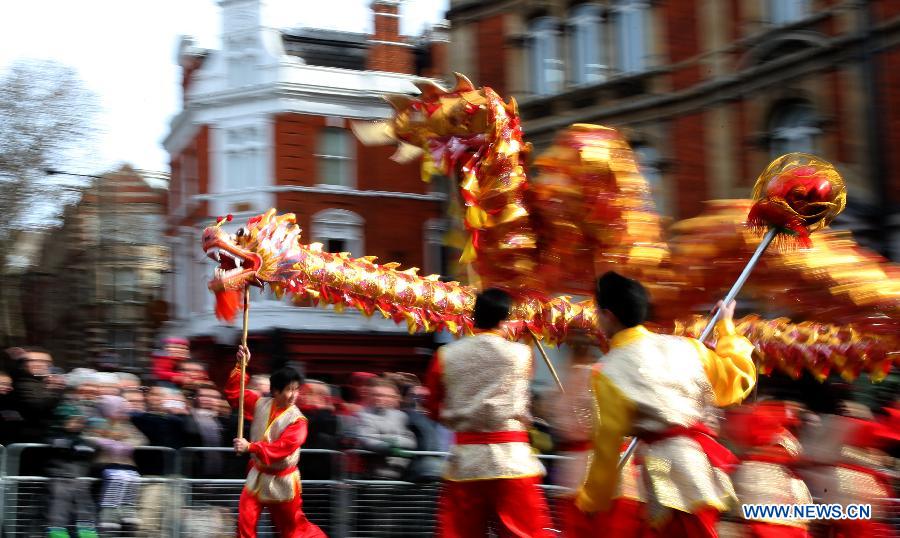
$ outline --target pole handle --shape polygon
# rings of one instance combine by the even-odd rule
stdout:
[[[242,360],[240,365],[241,369],[240,376],[240,389],[238,407],[238,415],[237,437],[243,439],[244,421],[244,404],[245,400],[244,396],[246,385],[246,369],[247,361]],[[244,288],[243,324],[241,344],[244,348],[247,345],[249,313],[250,293],[249,285]]]

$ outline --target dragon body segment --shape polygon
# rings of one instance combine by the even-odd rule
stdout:
[[[517,300],[507,329],[509,338],[522,338],[530,331],[552,342],[561,342],[573,328],[597,334],[597,314],[592,300],[576,301],[561,293],[587,294],[595,276],[610,268],[649,283],[656,315],[652,328],[660,332],[697,336],[702,329],[703,317],[689,315],[707,306],[710,298],[729,284],[760,239],[745,226],[747,201],[714,202],[702,216],[672,226],[673,238],[668,244],[647,184],[638,171],[634,153],[617,130],[578,123],[561,132],[550,149],[536,158],[537,179],[528,181],[526,164],[530,146],[524,142],[514,100],[507,104],[489,88],[476,89],[460,75],[452,92],[424,83],[419,99],[399,95],[390,99],[398,112],[383,130],[400,143],[399,157],[423,156],[423,179],[437,170],[457,176],[468,236],[461,261],[472,264],[483,286],[501,286],[513,292]],[[834,371],[851,380],[865,370],[877,378],[887,374],[898,355],[900,284],[895,267],[858,248],[846,235],[826,232],[814,235],[811,250],[768,255],[761,269],[766,275],[752,279],[754,295],[781,306],[786,314],[812,317],[823,311],[840,324],[792,323],[785,318],[767,320],[752,316],[737,321],[736,326],[756,344],[762,371],[780,370],[796,377],[806,369],[821,379]],[[353,258],[347,253],[324,253],[321,243],[304,244],[294,214],[277,215],[274,209],[252,219],[234,234],[227,233],[220,223],[203,231],[203,248],[219,265],[209,288],[217,294],[217,315],[232,319],[239,306],[241,289],[247,285],[266,286],[296,302],[356,308],[367,315],[379,314],[416,331],[447,330],[456,335],[471,333],[475,288],[454,282],[442,282],[437,275],[419,276],[416,268],[401,270],[396,263],[379,264],[374,257]]]

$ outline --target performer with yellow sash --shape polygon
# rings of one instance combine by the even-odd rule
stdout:
[[[610,338],[610,351],[594,369],[591,382],[596,402],[592,460],[587,478],[577,494],[576,505],[585,512],[606,511],[616,493],[619,479],[617,465],[624,436],[635,435],[641,439],[637,455],[642,464],[650,523],[663,537],[717,537],[716,524],[720,514],[736,496],[727,473],[737,462],[736,458],[715,440],[716,433],[707,425],[712,409],[739,403],[750,393],[757,379],[751,356],[753,346],[748,340],[735,334],[732,320],[735,304],[721,305],[722,319],[718,325],[718,344],[714,352],[697,340],[652,333],[641,324],[648,318],[649,298],[645,288],[638,282],[610,271],[597,280],[596,299],[602,329]]]
[[[301,446],[307,437],[307,420],[294,404],[302,379],[299,373],[290,368],[283,368],[271,374],[270,381],[272,397],[262,397],[253,391],[245,390],[245,419],[252,421],[250,432],[251,442],[244,438],[234,439],[234,449],[238,454],[249,452],[251,461],[245,485],[241,494],[239,508],[238,537],[255,537],[257,524],[263,507],[268,508],[274,525],[283,538],[317,538],[326,536],[317,526],[308,521],[302,509],[300,478],[298,467]],[[240,346],[237,357],[239,362],[230,375],[224,391],[229,402],[235,407],[240,396],[241,376],[240,361],[249,361],[250,353],[246,346]]]

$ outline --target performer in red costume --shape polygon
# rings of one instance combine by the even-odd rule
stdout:
[[[475,538],[487,536],[489,520],[498,519],[500,537],[554,537],[545,499],[538,487],[545,471],[531,450],[527,432],[529,421],[529,384],[533,369],[533,356],[529,346],[507,340],[500,333],[500,325],[510,315],[511,297],[499,289],[487,289],[477,296],[474,308],[475,335],[448,344],[439,349],[432,363],[426,382],[432,394],[428,406],[433,416],[455,432],[455,443],[451,451],[439,506],[437,537],[442,538]]]
[[[280,535],[285,538],[317,538],[326,536],[317,526],[308,521],[302,509],[300,476],[297,468],[301,447],[307,436],[307,420],[294,404],[302,379],[299,373],[290,368],[281,368],[270,376],[272,398],[262,397],[250,390],[244,390],[245,408],[245,419],[252,421],[250,433],[251,442],[243,438],[234,439],[234,449],[239,454],[249,452],[251,460],[246,482],[241,494],[239,508],[238,537],[255,537],[257,524],[263,507],[268,508],[273,522]],[[230,375],[224,391],[229,402],[236,407],[240,394],[241,374],[240,363],[249,361],[250,353],[246,346],[239,346],[238,363]]]
[[[867,408],[856,409],[858,404],[845,403],[845,412],[855,416],[824,415],[818,427],[809,427],[804,436],[808,467],[799,469],[799,473],[805,480],[813,497],[823,504],[839,504],[845,507],[851,504],[871,505],[871,519],[840,519],[827,521],[829,531],[834,538],[854,538],[859,537],[896,538],[897,534],[888,521],[894,493],[891,472],[892,458],[882,450],[898,441],[898,433],[890,424],[875,421]]]
[[[624,435],[637,435],[641,440],[637,454],[643,465],[643,476],[647,489],[647,510],[651,524],[662,538],[692,538],[717,537],[716,524],[720,514],[736,499],[727,472],[738,460],[715,440],[715,433],[706,425],[711,408],[739,403],[750,393],[755,383],[755,369],[750,356],[754,345],[735,333],[732,321],[735,304],[721,305],[722,319],[718,325],[718,343],[714,352],[697,340],[651,333],[641,324],[648,318],[649,298],[643,285],[610,271],[597,281],[596,301],[603,330],[610,338],[610,351],[593,371],[591,382],[596,403],[592,461],[588,475],[576,498],[576,505],[585,512],[608,511],[619,482],[618,460]]]
[[[749,406],[743,406],[729,411],[723,423],[723,433],[738,450],[742,461],[732,476],[736,492],[742,504],[809,504],[813,502],[808,487],[793,470],[802,455],[801,445],[793,433],[800,423],[799,418],[790,404],[776,401],[767,401]],[[807,522],[803,520],[771,518],[767,519],[745,521],[743,535],[747,538],[808,538]]]

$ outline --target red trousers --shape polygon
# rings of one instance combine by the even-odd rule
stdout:
[[[579,510],[570,496],[557,501],[556,506],[561,518],[562,538],[593,538],[599,536],[610,538],[642,538],[646,530],[646,517],[643,503],[632,499],[619,498],[614,500],[608,511],[588,514]]]
[[[238,538],[257,538],[257,524],[263,508],[268,508],[273,523],[281,538],[327,538],[325,534],[315,525],[307,520],[302,509],[302,498],[298,491],[293,500],[279,503],[262,503],[244,488],[241,493],[239,505],[238,530],[237,534]]]
[[[439,506],[437,538],[478,538],[487,536],[489,521],[494,520],[499,522],[498,531],[500,538],[548,538],[558,536],[552,530],[552,524],[545,499],[538,486],[541,482],[541,477],[481,480],[461,482],[444,481]]]
[[[720,512],[714,508],[707,507],[696,512],[690,513],[672,510],[669,519],[658,529],[648,529],[644,537],[651,538],[719,538],[716,526],[719,520]]]

